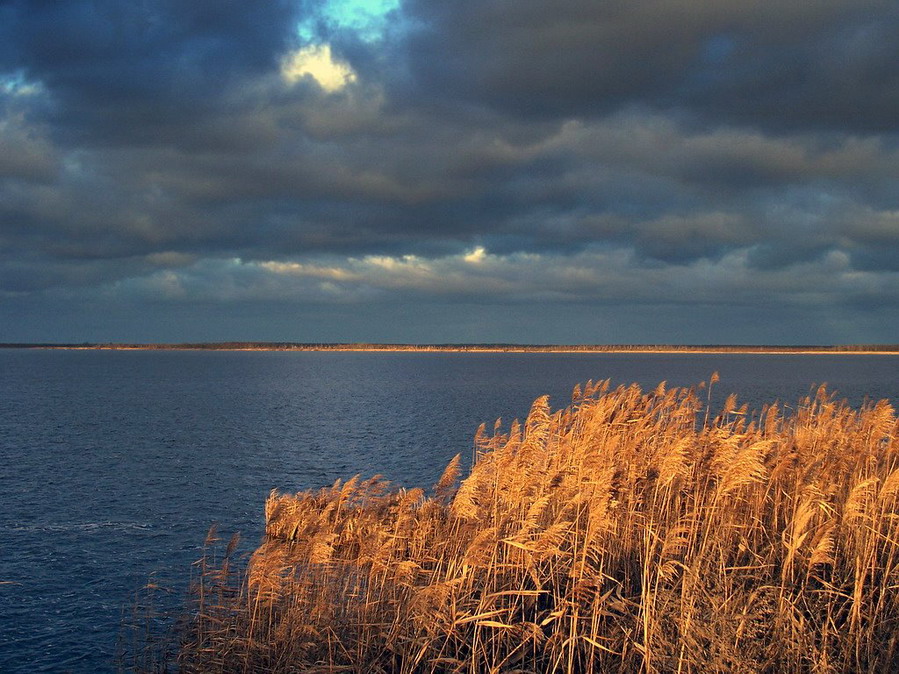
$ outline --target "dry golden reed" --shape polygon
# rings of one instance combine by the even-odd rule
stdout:
[[[225,592],[228,570],[203,573],[201,600],[182,645],[179,665],[183,671],[222,672],[726,672],[899,671],[899,448],[896,415],[886,400],[854,410],[821,389],[786,416],[776,404],[752,413],[731,395],[720,414],[711,418],[704,393],[660,385],[650,394],[635,385],[612,390],[605,380],[576,387],[570,407],[552,411],[546,397],[538,398],[524,423],[476,434],[476,463],[459,485],[459,457],[452,460],[430,496],[419,490],[392,490],[380,479],[339,481],[329,488],[292,495],[272,493],[266,504],[266,539],[253,556],[241,583]]]

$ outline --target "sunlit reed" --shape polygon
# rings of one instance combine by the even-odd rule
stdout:
[[[202,568],[194,613],[179,650],[181,670],[211,672],[652,672],[899,671],[899,447],[895,411],[885,400],[853,409],[821,389],[787,413],[775,403],[753,412],[731,395],[720,413],[707,413],[707,393],[692,389],[667,389],[664,383],[648,394],[635,385],[610,390],[606,381],[575,387],[571,406],[553,412],[546,397],[537,398],[525,422],[476,433],[476,463],[460,484],[458,456],[431,491],[396,489],[378,479],[354,478],[315,492],[271,495],[266,504],[266,536],[242,576],[220,563]]]

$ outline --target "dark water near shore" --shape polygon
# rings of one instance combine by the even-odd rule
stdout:
[[[479,423],[525,415],[534,398],[548,392],[554,407],[565,405],[574,384],[592,378],[652,388],[663,379],[672,386],[693,385],[720,371],[712,407],[732,391],[755,407],[777,398],[791,405],[823,381],[856,406],[866,397],[899,399],[899,357],[878,355],[537,354],[32,351],[0,350],[0,672],[112,671],[122,609],[153,572],[161,582],[184,588],[208,526],[215,521],[224,534],[241,531],[251,549],[261,535],[263,502],[271,489],[298,490],[330,484],[338,478],[379,473],[403,487],[432,485],[453,454],[470,455],[471,439]]]

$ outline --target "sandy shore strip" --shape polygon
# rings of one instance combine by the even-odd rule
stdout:
[[[568,345],[462,344],[416,345],[412,344],[363,344],[347,343],[321,344],[303,343],[218,342],[214,343],[135,344],[119,343],[75,344],[0,344],[0,348],[58,350],[185,351],[269,351],[354,352],[463,353],[543,353],[566,354],[584,353],[601,354],[754,354],[777,355],[899,355],[899,345],[837,345],[831,346],[737,345]]]

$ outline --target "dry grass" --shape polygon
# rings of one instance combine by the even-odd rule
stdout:
[[[571,407],[552,412],[545,397],[536,400],[525,423],[476,435],[477,461],[467,478],[457,485],[459,461],[453,460],[430,496],[419,490],[391,490],[382,481],[353,479],[316,492],[270,496],[266,504],[266,538],[238,584],[227,568],[207,568],[201,577],[197,610],[180,652],[180,667],[187,672],[650,672],[899,671],[899,511],[899,448],[896,415],[886,400],[854,410],[821,390],[786,416],[776,404],[751,413],[732,396],[719,416],[710,419],[696,390],[658,388],[650,394],[635,386],[609,391],[608,381],[575,388]]]

